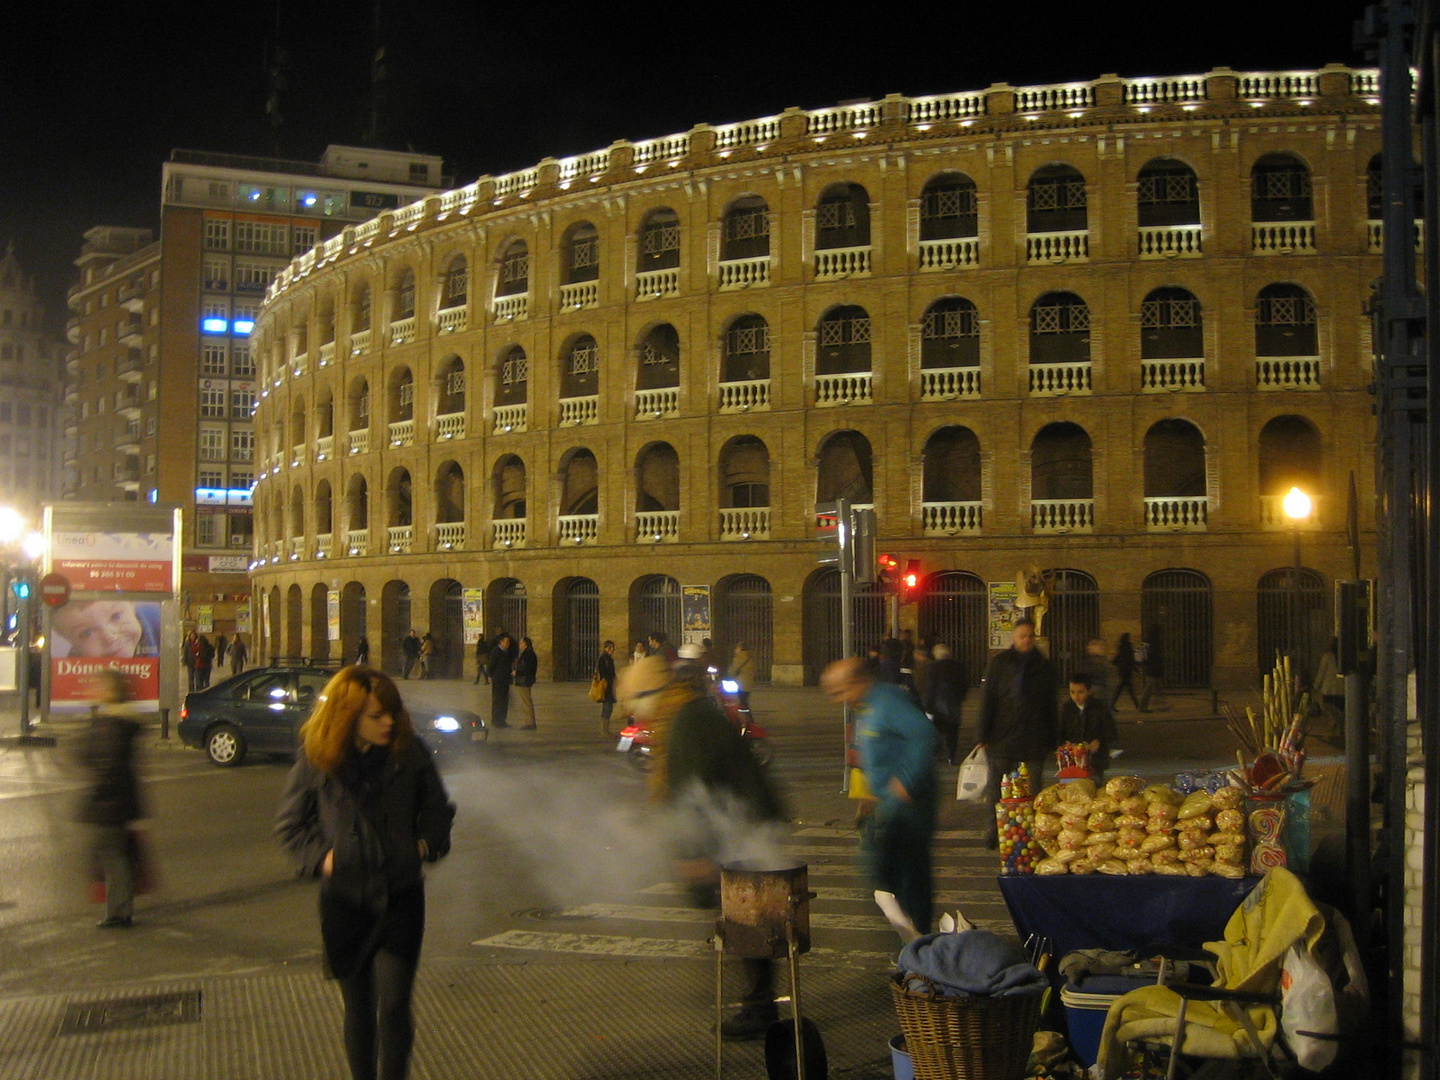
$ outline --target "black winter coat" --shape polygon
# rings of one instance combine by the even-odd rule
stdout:
[[[929,675],[929,699],[926,703],[926,709],[938,719],[959,720],[962,706],[968,687],[968,680],[963,664],[952,656],[931,663]]]
[[[1058,718],[1055,671],[1049,660],[1035,648],[1023,654],[1012,647],[994,656],[987,672],[984,698],[979,719],[978,742],[986,744],[991,757],[1028,761],[1046,758],[1054,752],[1057,744]]]
[[[123,826],[143,815],[134,763],[134,742],[141,728],[138,722],[122,716],[102,712],[95,717],[81,742],[77,756],[80,763],[90,774],[92,782],[80,805],[79,819],[88,825]]]
[[[510,685],[512,678],[512,666],[515,656],[510,652],[503,649],[497,644],[492,649],[488,666],[488,672],[492,685],[498,683],[506,687]]]
[[[514,670],[513,685],[521,687],[529,687],[535,685],[538,669],[538,658],[533,648],[528,648],[519,652],[514,661]]]

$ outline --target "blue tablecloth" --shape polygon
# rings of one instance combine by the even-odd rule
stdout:
[[[1223,938],[1226,922],[1260,878],[1229,879],[1221,877],[1119,876],[1097,875],[1023,875],[998,877],[1000,889],[1022,943],[1032,934],[1049,938],[1056,958],[1078,949],[1143,950],[1161,944],[1195,947]]]

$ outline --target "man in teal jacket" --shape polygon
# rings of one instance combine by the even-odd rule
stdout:
[[[837,660],[822,673],[821,686],[833,702],[850,704],[857,709],[856,740],[864,776],[872,797],[862,801],[860,857],[881,901],[880,892],[893,894],[901,911],[919,934],[931,929],[933,897],[930,851],[936,811],[935,728],[902,687],[874,681],[859,657]],[[896,928],[907,932],[902,920]]]

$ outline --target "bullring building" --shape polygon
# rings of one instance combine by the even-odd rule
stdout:
[[[876,510],[879,549],[923,568],[917,601],[900,608],[900,624],[954,645],[974,673],[986,662],[991,588],[1031,566],[1046,571],[1050,596],[1044,632],[1063,670],[1095,635],[1163,641],[1163,679],[1174,688],[1253,684],[1281,647],[1312,663],[1331,635],[1333,582],[1351,574],[1346,495],[1353,475],[1367,574],[1374,533],[1370,334],[1363,310],[1380,266],[1377,75],[1332,65],[1317,71],[1122,79],[903,98],[781,114],[553,160],[404,205],[319,244],[276,276],[252,334],[259,370],[254,588],[263,655],[352,656],[361,633],[390,666],[410,626],[436,633],[443,672],[463,673],[465,625],[530,635],[554,679],[588,678],[601,639],[632,642],[655,627],[680,637],[683,589],[705,587],[716,644],[748,643],[766,680],[808,682],[840,649],[838,572],[821,564],[815,504],[841,497]],[[860,589],[855,601],[862,642],[883,632],[888,606],[884,586]],[[1281,497],[1296,486],[1311,498],[1308,516],[1288,518]]]

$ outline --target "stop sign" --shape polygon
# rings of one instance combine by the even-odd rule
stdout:
[[[50,607],[55,608],[61,607],[69,600],[71,592],[71,586],[67,578],[63,574],[51,572],[42,577],[39,583],[39,594],[42,601]]]

